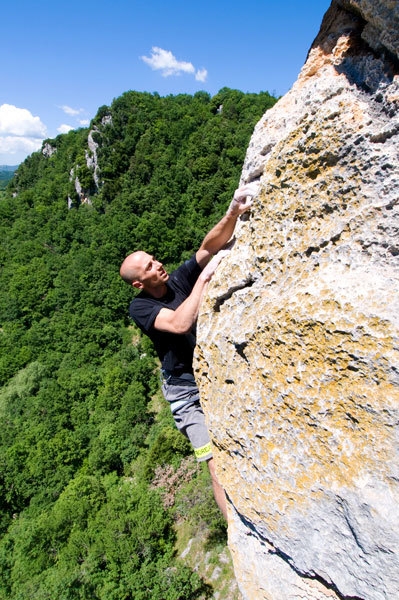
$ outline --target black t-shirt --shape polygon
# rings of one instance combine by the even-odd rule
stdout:
[[[153,325],[158,314],[163,307],[174,310],[189,296],[201,271],[194,255],[171,274],[167,283],[167,293],[161,298],[157,299],[143,291],[131,302],[129,311],[131,317],[138,326],[152,341],[159,357],[163,368],[177,376],[184,372],[192,373],[193,350],[195,346],[195,330],[187,334],[176,334],[156,330]]]

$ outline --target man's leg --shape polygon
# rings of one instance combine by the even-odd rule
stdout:
[[[209,435],[205,422],[204,414],[201,407],[199,399],[189,404],[185,405],[176,411],[173,415],[177,427],[190,441],[194,449],[195,455],[198,462],[207,462],[209,471],[211,476],[212,486],[215,500],[225,519],[227,520],[227,510],[225,493],[217,477],[216,472]]]
[[[216,474],[215,463],[213,458],[209,458],[207,462],[212,482],[213,491],[216,502],[220,509],[227,522],[227,513],[226,496],[224,490],[220,484]]]

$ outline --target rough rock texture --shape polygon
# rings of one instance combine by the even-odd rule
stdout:
[[[94,134],[98,132],[98,128],[94,126],[94,129],[90,130],[88,136],[88,145],[89,151],[85,150],[87,168],[93,172],[93,178],[97,192],[100,186],[99,173],[98,157],[97,152],[99,145],[94,138]]]
[[[229,497],[229,541],[240,589],[246,600],[352,598],[368,600],[393,600],[399,597],[399,164],[399,2],[389,0],[337,0],[332,3],[295,86],[258,122],[249,146],[241,181],[260,179],[261,187],[248,220],[239,223],[234,248],[218,269],[200,316],[195,368],[213,441],[219,475]]]

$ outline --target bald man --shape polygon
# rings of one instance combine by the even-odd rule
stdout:
[[[138,326],[152,341],[161,362],[163,383],[162,388],[163,395],[170,405],[177,428],[191,441],[197,461],[206,461],[211,475],[215,499],[223,514],[227,519],[225,494],[217,478],[209,435],[200,403],[199,391],[194,378],[192,365],[195,342],[195,327],[202,298],[219,262],[223,255],[220,251],[232,237],[238,217],[249,209],[258,186],[252,183],[238,188],[225,215],[211,230],[205,237],[196,253],[187,261],[169,275],[161,263],[152,254],[139,250],[127,256],[120,267],[120,275],[127,283],[140,291],[131,303],[129,312],[131,317]]]

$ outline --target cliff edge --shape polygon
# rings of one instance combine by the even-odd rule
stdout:
[[[229,543],[241,592],[245,600],[339,599],[392,600],[399,597],[399,150],[399,3],[392,0],[333,0],[294,87],[257,124],[248,149],[241,183],[259,179],[261,186],[249,218],[238,225],[234,247],[217,272],[200,315],[195,369],[212,438],[219,475],[229,499]]]

